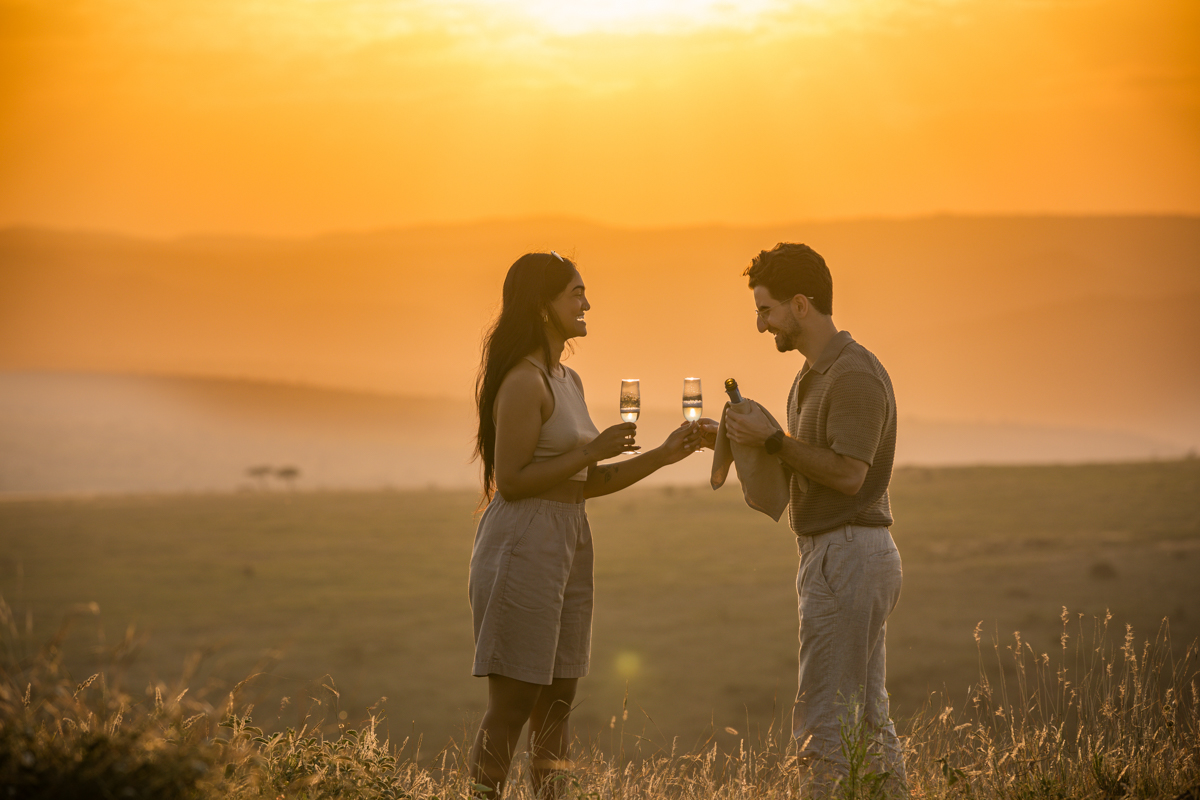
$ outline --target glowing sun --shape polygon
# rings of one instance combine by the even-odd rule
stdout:
[[[777,0],[473,0],[476,6],[525,17],[560,35],[574,35],[595,32],[618,33],[681,33],[709,27],[751,28],[764,14],[798,4]],[[822,0],[808,0],[802,5],[823,5]]]

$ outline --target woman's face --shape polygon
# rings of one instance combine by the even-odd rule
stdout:
[[[551,324],[557,319],[557,330],[568,339],[588,335],[584,314],[591,307],[586,298],[584,284],[578,271],[574,271],[566,287],[549,305],[548,314],[551,318]]]

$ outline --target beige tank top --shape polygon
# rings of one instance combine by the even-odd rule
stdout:
[[[593,440],[600,433],[591,420],[585,401],[581,379],[571,368],[562,365],[562,376],[552,375],[546,367],[531,356],[526,356],[527,360],[534,364],[547,379],[555,401],[554,411],[542,425],[533,457],[534,462],[545,461],[571,451]],[[572,476],[570,480],[583,481],[587,479],[587,467]]]

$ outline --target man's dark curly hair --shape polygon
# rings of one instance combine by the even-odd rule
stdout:
[[[832,315],[833,288],[831,274],[822,256],[805,244],[789,243],[779,243],[773,249],[760,251],[743,274],[749,277],[749,287],[764,286],[777,301],[788,301],[798,293],[809,297],[816,310],[826,315]]]

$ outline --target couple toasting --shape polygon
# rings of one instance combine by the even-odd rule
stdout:
[[[478,523],[470,569],[470,593],[475,635],[474,675],[488,678],[488,705],[470,755],[470,779],[491,799],[500,796],[522,728],[529,723],[529,756],[535,790],[545,793],[555,772],[568,766],[568,723],[578,680],[588,673],[593,595],[593,548],[584,499],[616,492],[716,441],[719,425],[709,418],[680,426],[656,448],[614,464],[600,463],[637,449],[633,422],[598,431],[588,415],[580,376],[560,361],[567,340],[587,335],[585,314],[590,308],[583,279],[573,262],[553,252],[522,255],[507,272],[500,315],[486,337],[477,387],[479,422],[477,443],[488,504]],[[899,792],[904,790],[904,767],[884,688],[886,620],[899,598],[902,565],[888,528],[892,523],[888,494],[896,435],[896,408],[890,380],[880,361],[832,322],[832,277],[822,257],[806,245],[784,243],[755,257],[747,270],[760,332],[772,333],[779,352],[798,351],[806,358],[788,396],[787,431],[780,431],[758,406],[726,418],[724,435],[735,444],[778,459],[790,476],[790,524],[798,539],[799,684],[792,725],[810,788],[818,795],[832,790],[847,769],[840,736],[843,726],[863,724],[871,736],[874,765]]]

